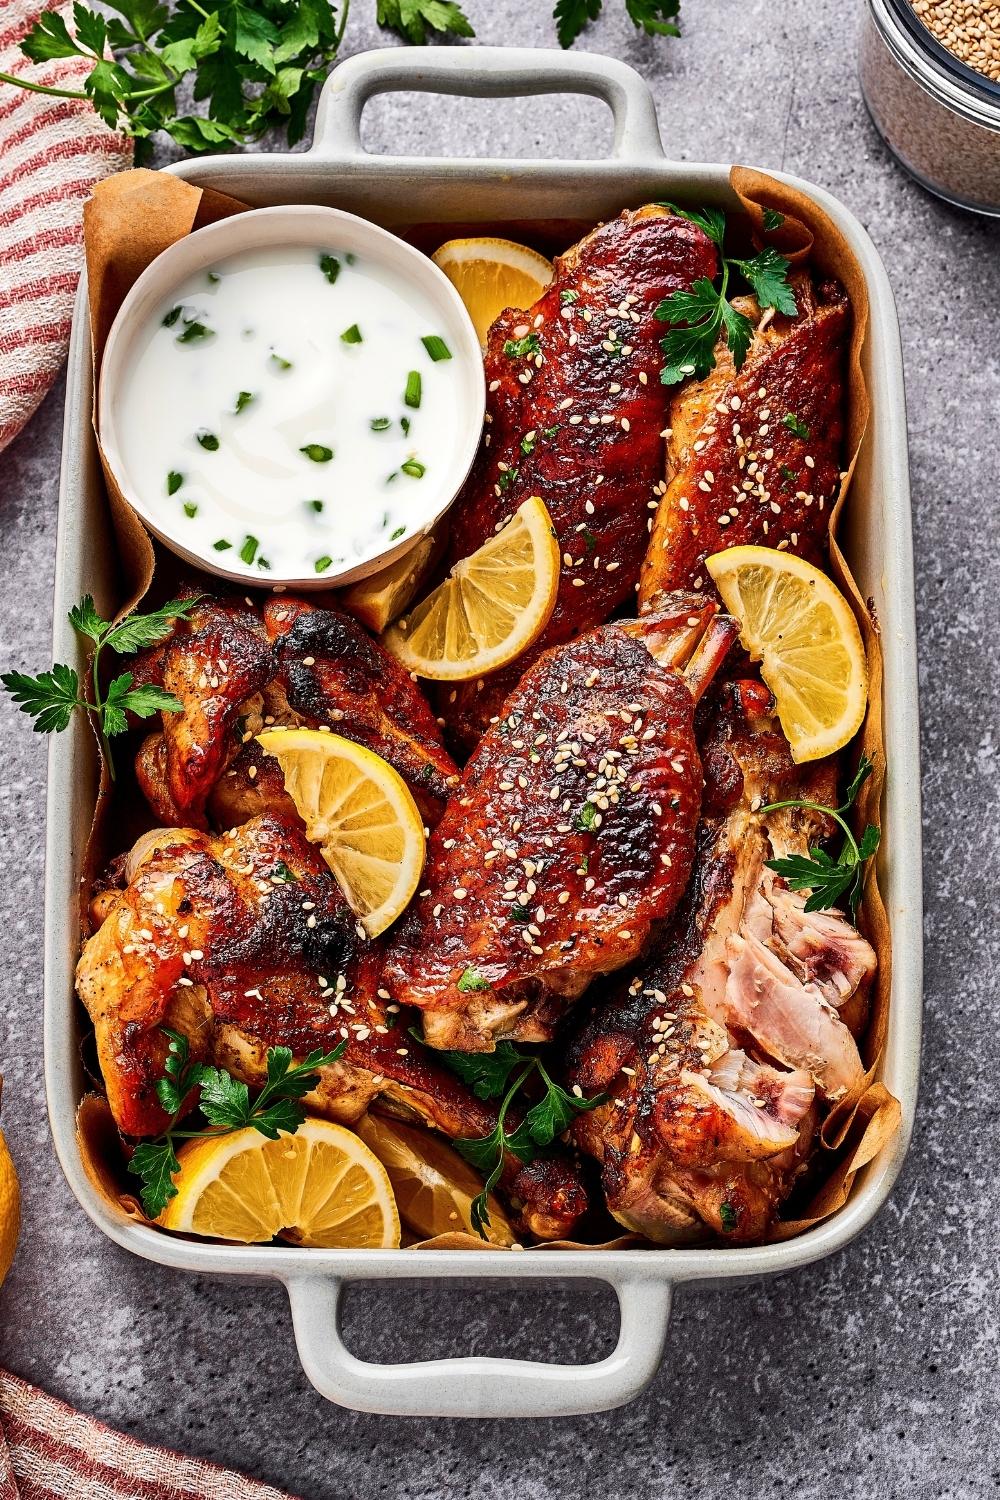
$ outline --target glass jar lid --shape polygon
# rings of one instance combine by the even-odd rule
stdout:
[[[872,14],[886,43],[902,66],[931,93],[951,108],[989,128],[1000,129],[1000,84],[964,63],[942,43],[917,15],[908,0],[869,0]]]

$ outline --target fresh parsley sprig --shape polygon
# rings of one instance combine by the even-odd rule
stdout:
[[[769,245],[750,258],[729,257],[724,253],[725,215],[718,209],[686,210],[668,202],[665,206],[701,227],[718,248],[721,268],[715,282],[705,277],[696,279],[689,290],[679,290],[661,301],[655,311],[655,318],[672,326],[660,345],[667,357],[660,376],[665,385],[675,384],[691,376],[703,380],[715,366],[715,347],[721,332],[724,336],[737,370],[743,367],[755,328],[749,318],[734,306],[728,295],[730,280],[735,271],[753,290],[761,309],[772,308],[790,317],[797,314],[795,295],[787,280],[790,262]]]
[[[293,1065],[291,1050],[283,1046],[267,1050],[267,1082],[252,1102],[248,1086],[225,1070],[191,1059],[187,1037],[164,1026],[169,1045],[163,1075],[156,1083],[157,1098],[171,1119],[166,1130],[156,1138],[138,1145],[129,1163],[129,1170],[143,1181],[141,1196],[144,1209],[149,1218],[156,1218],[177,1191],[173,1179],[181,1170],[175,1147],[176,1141],[221,1135],[250,1126],[272,1141],[282,1132],[294,1134],[306,1117],[300,1099],[320,1083],[319,1069],[334,1063],[344,1052],[346,1041],[326,1054],[320,1048],[310,1052],[301,1063]],[[193,1089],[199,1089],[198,1107],[210,1125],[206,1129],[176,1130],[176,1124]]]
[[[107,0],[110,17],[75,0],[72,29],[58,12],[44,11],[21,41],[21,50],[34,63],[78,56],[90,66],[81,90],[49,85],[17,75],[0,73],[0,82],[58,98],[87,100],[108,125],[136,139],[138,155],[147,138],[162,130],[186,151],[199,152],[252,142],[270,127],[285,126],[289,145],[302,138],[314,92],[338,57],[348,19],[349,0],[303,0],[184,0],[168,5],[156,0]],[[458,0],[376,0],[376,22],[418,46],[436,37],[472,38],[476,33]],[[679,35],[675,20],[681,0],[625,0],[626,11],[635,26],[651,36]],[[602,11],[603,0],[557,0],[553,13],[560,45],[567,48]],[[206,106],[204,113],[178,113],[178,93]]]
[[[453,1141],[459,1152],[485,1177],[483,1191],[471,1202],[471,1226],[484,1238],[489,1224],[488,1197],[499,1179],[508,1151],[526,1164],[569,1128],[577,1114],[592,1109],[604,1101],[604,1094],[587,1099],[568,1092],[552,1079],[540,1057],[522,1053],[508,1041],[501,1041],[492,1053],[441,1052],[438,1056],[483,1100],[502,1097],[495,1128],[487,1136]],[[543,1093],[525,1112],[513,1132],[506,1129],[506,1117],[517,1094],[534,1074],[540,1081]]]
[[[873,770],[873,762],[862,753],[856,773],[845,793],[845,801],[835,809],[808,800],[794,799],[769,804],[760,810],[765,813],[791,807],[799,807],[820,812],[834,820],[844,832],[844,843],[836,860],[819,846],[809,848],[808,855],[795,855],[766,861],[767,866],[782,876],[793,890],[811,892],[804,909],[811,912],[835,906],[845,899],[853,922],[863,892],[865,863],[877,852],[881,830],[869,823],[860,839],[856,839],[845,818],[854,803],[861,788]]]
[[[21,710],[33,718],[35,732],[46,733],[65,731],[76,708],[94,715],[112,780],[114,769],[109,740],[127,729],[127,712],[145,720],[158,711],[179,712],[183,706],[175,696],[154,685],[133,686],[133,673],[125,672],[116,677],[102,691],[99,666],[102,651],[107,647],[122,655],[130,655],[166,639],[178,618],[186,618],[198,601],[198,597],[170,600],[159,609],[146,614],[132,613],[117,623],[101,618],[89,594],[69,612],[69,621],[77,633],[93,642],[90,697],[75,668],[60,663],[34,677],[16,670],[0,674],[0,680]]]

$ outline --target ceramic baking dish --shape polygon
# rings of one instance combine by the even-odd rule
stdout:
[[[77,955],[80,870],[98,774],[94,740],[81,718],[50,744],[46,872],[45,1013],[46,1084],[52,1129],[63,1169],[84,1210],[113,1241],[150,1261],[203,1274],[276,1278],[287,1285],[297,1346],[307,1375],[326,1398],[357,1409],[400,1415],[559,1416],[611,1408],[635,1397],[654,1376],[661,1356],[674,1288],[689,1283],[721,1285],[800,1268],[843,1247],[869,1223],[893,1187],[910,1138],[917,1092],[922,970],[917,680],[905,414],[898,326],[886,272],[865,230],[839,202],[823,190],[787,177],[825,209],[848,238],[867,279],[872,314],[862,361],[874,409],[856,473],[842,542],[862,592],[873,600],[882,629],[887,762],[880,878],[891,926],[894,957],[890,1024],[883,1062],[885,1083],[902,1105],[902,1127],[890,1146],[859,1174],[851,1200],[837,1214],[792,1240],[762,1247],[600,1252],[410,1251],[346,1252],[198,1244],[134,1223],[100,1196],[83,1171],[74,1131],[75,1108],[85,1088],[72,976]],[[185,161],[170,170],[256,205],[302,202],[333,204],[387,225],[566,218],[595,222],[653,198],[736,207],[726,165],[677,164],[663,157],[652,98],[641,79],[624,64],[603,57],[516,49],[377,50],[340,64],[324,88],[312,149],[300,155],[256,154]],[[579,1366],[479,1357],[380,1366],[355,1359],[340,1339],[338,1310],[342,1289],[348,1282],[389,1278],[437,1282],[485,1278],[609,1282],[620,1300],[620,1335],[609,1358]],[[607,160],[454,160],[371,156],[360,143],[360,113],[371,95],[397,90],[421,90],[480,98],[571,92],[603,99],[614,116],[614,141]],[[55,659],[74,661],[81,655],[65,612],[89,590],[107,611],[117,600],[114,548],[91,424],[92,382],[87,306],[80,289],[69,361],[55,594]]]

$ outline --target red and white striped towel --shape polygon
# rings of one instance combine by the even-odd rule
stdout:
[[[0,451],[18,434],[47,393],[66,355],[74,295],[82,263],[82,213],[84,201],[97,180],[131,166],[132,144],[105,127],[88,102],[53,97],[0,83]],[[90,68],[83,59],[60,59],[33,65],[17,46],[41,11],[56,8],[71,22],[71,6],[61,0],[0,0],[0,71],[54,87],[79,90]]]
[[[81,1413],[7,1372],[0,1370],[0,1500],[294,1500],[272,1487],[204,1461],[187,1458],[166,1449],[148,1446]]]

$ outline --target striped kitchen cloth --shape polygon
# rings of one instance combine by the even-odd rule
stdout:
[[[106,127],[88,102],[56,97],[0,83],[0,451],[18,434],[47,393],[66,355],[73,301],[82,263],[82,214],[84,201],[98,179],[131,166],[132,144]],[[72,7],[63,0],[0,0],[0,71],[54,88],[79,90],[90,68],[84,59],[72,58],[32,64],[17,45],[43,10],[58,9],[72,26]]]
[[[210,1463],[145,1444],[79,1412],[15,1376],[0,1369],[0,1500],[294,1500],[272,1487]]]

